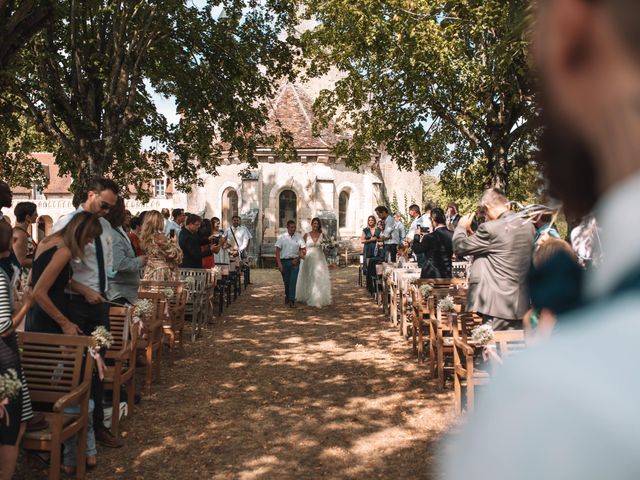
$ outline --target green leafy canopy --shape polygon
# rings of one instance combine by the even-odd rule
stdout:
[[[311,75],[322,74],[335,67],[344,75],[333,90],[324,90],[314,105],[320,128],[336,117],[338,127],[353,132],[353,139],[344,141],[338,147],[352,166],[356,167],[368,158],[371,152],[383,147],[402,168],[416,168],[424,173],[444,163],[442,182],[444,189],[452,192],[473,178],[473,189],[495,186],[510,190],[519,195],[519,171],[535,169],[532,158],[537,136],[537,112],[528,60],[526,31],[527,1],[471,0],[440,1],[436,0],[308,0],[307,14],[317,20],[317,26],[303,36],[304,52],[311,60]]]

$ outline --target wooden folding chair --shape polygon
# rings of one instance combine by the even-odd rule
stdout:
[[[138,339],[137,346],[137,350],[144,352],[146,364],[145,381],[145,387],[147,395],[150,394],[154,371],[156,383],[160,381],[163,329],[166,314],[165,310],[166,306],[165,294],[140,290],[138,295],[139,299],[147,299],[153,304],[152,312],[142,318],[142,334]]]
[[[473,411],[475,399],[475,388],[481,385],[485,385],[489,383],[490,376],[488,371],[481,369],[476,366],[476,361],[480,352],[470,341],[471,330],[482,323],[482,319],[476,314],[470,313],[452,314],[453,328],[453,349],[455,406],[457,413],[462,413],[463,409],[462,404],[462,398],[463,390],[466,394],[466,408],[467,412]]]
[[[106,353],[107,364],[113,362],[113,365],[107,365],[103,383],[106,391],[112,390],[112,424],[111,429],[114,435],[118,437],[120,419],[119,410],[122,384],[126,386],[127,396],[128,414],[132,415],[134,406],[136,355],[136,348],[138,337],[138,326],[132,324],[133,307],[118,307],[112,306],[109,313],[110,329],[113,339],[112,347]]]
[[[50,452],[49,480],[60,479],[62,443],[77,434],[77,463],[76,478],[81,479],[85,478],[88,413],[93,360],[87,352],[87,348],[93,345],[93,338],[81,335],[59,335],[28,332],[18,332],[21,354],[22,367],[29,389],[31,400],[52,405],[52,412],[43,412],[48,422],[48,427],[44,430],[24,433],[21,445],[25,450],[44,451]],[[63,410],[70,406],[80,406],[80,414],[68,414]]]

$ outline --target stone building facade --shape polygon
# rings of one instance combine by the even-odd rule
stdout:
[[[273,102],[267,129],[272,133],[283,127],[292,133],[297,156],[296,161],[283,162],[270,148],[259,148],[257,154],[259,160],[257,169],[248,170],[246,165],[227,155],[218,169],[218,176],[205,176],[204,184],[189,196],[188,206],[195,211],[203,211],[206,217],[217,216],[225,227],[233,215],[240,214],[253,232],[255,239],[252,248],[254,254],[259,254],[260,245],[272,246],[278,236],[285,231],[287,220],[295,220],[300,230],[308,231],[313,217],[321,217],[324,228],[341,240],[359,237],[369,215],[373,214],[376,205],[388,203],[395,197],[399,209],[405,214],[411,202],[421,204],[422,190],[420,175],[415,172],[402,171],[382,152],[357,171],[348,167],[331,151],[339,139],[329,130],[314,136],[312,130],[313,117],[311,96],[299,85],[284,82]]]

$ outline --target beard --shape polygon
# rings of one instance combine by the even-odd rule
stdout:
[[[594,150],[586,139],[572,126],[572,122],[563,118],[547,105],[543,105],[543,113],[544,128],[541,137],[539,159],[545,176],[548,182],[548,191],[551,196],[561,201],[568,217],[578,219],[586,215],[592,211],[600,195],[597,182],[596,157]]]

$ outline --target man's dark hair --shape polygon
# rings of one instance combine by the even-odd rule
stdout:
[[[431,210],[431,217],[437,225],[446,225],[446,217],[444,211],[440,208],[436,207]]]
[[[413,204],[409,206],[409,211],[413,211],[420,215],[421,211],[420,212],[420,208],[417,204]]]
[[[98,178],[92,180],[91,185],[90,183],[89,191],[100,192],[107,190],[111,190],[115,195],[120,195],[120,189],[116,182],[111,179],[102,177]]]
[[[88,192],[91,191],[99,193],[105,190],[111,190],[115,195],[120,195],[120,189],[116,182],[110,179],[103,177],[98,177],[100,178],[95,178],[91,181],[87,190],[80,195],[74,195],[73,202],[74,207],[78,207],[82,203],[86,202],[88,198]]]
[[[161,211],[162,216],[166,219],[168,220],[170,217],[170,212],[168,208],[162,208]]]
[[[241,220],[241,217],[237,215],[235,215],[231,217],[232,221],[237,218],[237,219]]]
[[[201,223],[202,219],[199,215],[189,213],[186,217],[185,224],[185,225],[189,225],[197,223]]]
[[[457,204],[454,202],[449,202],[447,208],[453,208],[457,214],[458,212],[459,214],[459,209]]]
[[[424,210],[426,212],[431,211],[435,208],[437,208],[436,204],[434,202],[430,201],[426,202]]]
[[[12,194],[11,190],[9,186],[6,182],[0,180],[0,208],[8,207],[7,208],[11,207],[12,201]]]
[[[289,220],[287,223],[287,228],[290,225],[296,225],[296,222],[292,220]]]
[[[131,230],[135,230],[137,228],[141,225],[142,225],[142,221],[140,217],[138,216],[131,218],[130,226]]]
[[[174,220],[178,217],[184,213],[184,210],[180,208],[174,208],[171,213]]]
[[[17,222],[24,222],[27,216],[31,216],[35,214],[37,210],[36,204],[31,202],[21,202],[16,205],[14,210],[14,214]]]
[[[380,213],[386,213],[388,214],[389,212],[386,206],[380,205],[375,208],[375,212]]]
[[[0,221],[0,253],[6,252],[10,250],[10,248],[12,241],[13,230],[9,223],[5,221]]]

